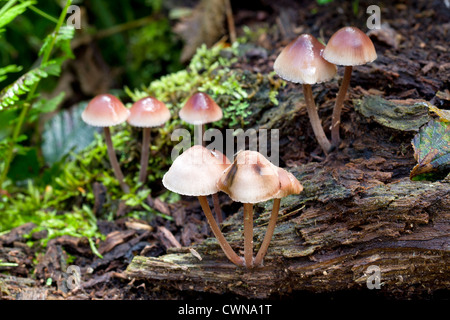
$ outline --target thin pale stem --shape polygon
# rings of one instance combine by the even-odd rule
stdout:
[[[212,195],[213,202],[214,206],[214,209],[216,216],[217,223],[220,224],[223,222],[222,210],[221,209],[219,200],[218,193],[216,193]]]
[[[333,110],[331,130],[332,144],[335,148],[339,145],[340,141],[340,135],[339,131],[340,127],[341,113],[343,105],[350,82],[352,70],[352,66],[346,66],[345,68],[344,75],[339,91],[336,98],[335,105]]]
[[[247,268],[253,268],[253,204],[249,203],[244,203],[244,256],[245,264]]]
[[[218,241],[221,247],[228,259],[236,265],[243,266],[243,259],[237,255],[231,247],[221,231],[215,220],[213,216],[207,200],[206,196],[198,196],[198,199],[205,215],[214,235]]]
[[[124,193],[129,193],[130,191],[129,186],[125,183],[123,174],[120,168],[115,152],[112,142],[111,135],[109,127],[104,127],[104,131],[105,139],[107,145],[107,149],[110,162],[114,173]]]
[[[146,181],[148,164],[149,159],[150,139],[151,128],[144,128],[143,131],[143,136],[142,145],[141,156],[140,167],[139,180],[143,185]]]
[[[280,206],[280,203],[281,199],[274,199],[273,207],[264,239],[254,261],[255,266],[257,266],[261,264],[266,254],[271,240],[273,235],[276,224]]]
[[[196,145],[200,145],[205,146],[205,143],[203,137],[205,130],[205,124],[200,124],[202,125],[194,125],[194,144]]]
[[[325,154],[327,154],[331,149],[331,144],[328,139],[322,127],[321,123],[316,106],[314,100],[312,92],[311,85],[307,84],[303,84],[303,89],[307,110],[312,128],[318,142]]]

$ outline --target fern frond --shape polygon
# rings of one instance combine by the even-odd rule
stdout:
[[[19,100],[21,95],[28,93],[30,91],[30,87],[38,83],[41,79],[46,78],[50,75],[59,75],[61,69],[62,59],[56,60],[52,60],[38,68],[33,69],[29,71],[20,77],[13,83],[3,89],[0,93],[0,110],[10,107],[16,104]]]
[[[14,6],[9,5],[13,3],[14,2],[9,2],[4,5],[0,10],[0,36],[3,30],[4,31],[2,28],[13,20],[18,16],[24,12],[29,6],[33,5],[37,2],[35,1],[24,1]]]

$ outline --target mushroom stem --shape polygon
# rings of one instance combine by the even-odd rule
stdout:
[[[203,124],[199,124],[201,125],[194,125],[194,144],[196,145],[200,145],[204,146],[203,133],[204,135],[205,129],[205,125]]]
[[[207,200],[206,196],[198,196],[198,199],[205,215],[210,226],[213,232],[221,247],[228,259],[236,265],[243,266],[243,259],[237,255],[231,247],[221,231],[215,220],[213,216]]]
[[[218,193],[216,193],[212,195],[213,202],[214,206],[214,209],[216,216],[217,223],[220,224],[223,222],[222,212],[219,201]]]
[[[249,203],[244,203],[244,256],[245,264],[247,268],[253,268],[253,204]]]
[[[148,164],[149,156],[150,142],[150,138],[151,128],[144,128],[143,131],[142,149],[141,154],[140,168],[139,177],[139,182],[143,183],[144,184],[146,180]]]
[[[307,110],[314,133],[318,142],[325,154],[326,154],[330,151],[332,146],[324,132],[321,123],[316,106],[314,100],[312,92],[311,85],[307,84],[303,84],[303,89]]]
[[[271,240],[273,235],[276,224],[280,206],[280,203],[281,199],[275,198],[274,201],[272,210],[265,236],[258,252],[254,261],[254,265],[257,266],[261,264],[266,254]]]
[[[105,139],[107,145],[107,149],[110,162],[115,176],[119,182],[120,186],[124,193],[129,193],[130,191],[129,187],[124,181],[124,177],[119,165],[112,142],[111,135],[109,127],[104,127],[104,131]]]
[[[340,136],[339,132],[340,124],[341,113],[343,105],[350,82],[351,75],[352,71],[352,66],[345,66],[344,76],[338,93],[336,98],[335,105],[333,110],[331,130],[332,144],[335,148],[339,145],[340,141]]]

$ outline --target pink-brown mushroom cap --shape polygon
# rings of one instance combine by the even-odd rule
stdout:
[[[100,94],[93,98],[88,104],[83,112],[81,116],[83,121],[92,126],[101,127],[107,127],[117,125],[126,121],[129,115],[129,111],[118,98],[110,94]]]
[[[337,65],[348,66],[362,65],[374,61],[377,57],[377,55],[373,43],[367,35],[359,29],[355,27],[345,27],[338,30],[330,39],[323,52],[323,57],[328,61]]]
[[[275,61],[274,66],[275,72],[283,79],[294,83],[309,84],[321,83],[332,79],[336,73],[337,69],[335,65],[322,58],[322,51],[324,50],[325,46],[319,42],[316,38],[308,34],[303,34],[298,37],[287,45],[281,52]]]
[[[201,92],[197,92],[191,96],[180,111],[179,115],[182,120],[188,123],[195,125],[200,125],[217,121],[222,119],[223,115],[222,110],[212,98],[208,94]]]
[[[130,125],[137,127],[154,127],[159,126],[163,124],[169,120],[171,116],[170,112],[166,105],[162,102],[153,97],[145,97],[135,102],[130,109],[130,114],[127,121]]]

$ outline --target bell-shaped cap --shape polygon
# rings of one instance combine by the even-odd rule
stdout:
[[[331,80],[336,73],[338,67],[322,58],[322,51],[324,50],[325,46],[318,41],[314,36],[307,34],[302,34],[286,46],[281,52],[275,61],[274,66],[274,71],[283,79],[294,83],[307,84],[312,84],[324,82]]]
[[[217,182],[225,169],[231,164],[227,157],[220,152],[215,150],[210,150],[200,145],[196,145],[188,149],[175,159],[168,171],[164,176],[162,180],[163,185],[169,190],[182,195],[195,196],[204,196],[216,193],[218,192]]]
[[[153,97],[145,97],[135,102],[130,109],[130,114],[127,120],[128,123],[133,126],[146,128],[159,126],[163,124],[169,120],[171,116],[170,112],[166,105],[162,102]]]
[[[274,198],[280,190],[280,183],[276,167],[259,152],[246,150],[238,153],[232,165],[227,168],[217,183],[219,190],[228,194],[232,200],[243,203],[256,203],[268,200]]]
[[[373,44],[370,38],[366,34],[356,27],[344,27],[335,32],[329,40],[323,53],[323,57],[328,61],[337,65],[349,66],[362,65],[374,61],[377,57],[377,55]]]
[[[126,121],[129,115],[129,111],[118,98],[110,94],[100,94],[93,98],[88,104],[83,112],[81,116],[83,121],[92,126],[101,127],[107,127],[117,125]]]
[[[222,119],[223,115],[222,110],[212,98],[208,94],[201,92],[197,92],[190,97],[187,101],[183,107],[179,112],[179,115],[182,120],[188,123],[195,125],[200,125],[217,121]]]
[[[275,198],[282,198],[292,194],[298,194],[303,190],[303,186],[301,184],[295,177],[292,173],[289,172],[282,168],[277,167],[280,185],[280,189]]]

